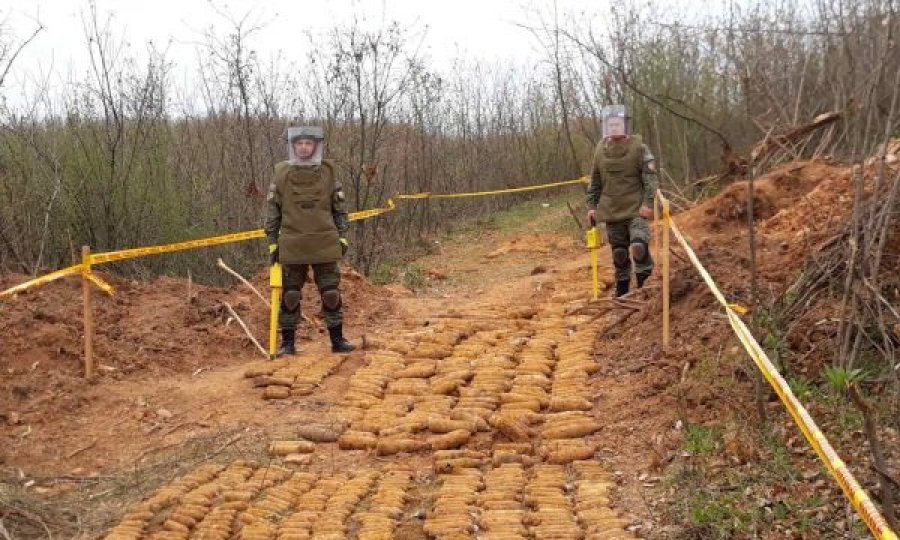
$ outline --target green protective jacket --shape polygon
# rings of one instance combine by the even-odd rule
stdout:
[[[617,143],[603,139],[596,147],[589,176],[591,180],[587,193],[587,208],[595,208],[598,222],[617,222],[637,217],[639,208],[644,204],[651,206],[658,184],[654,157],[650,150],[639,135],[632,135],[623,143]]]
[[[277,163],[267,197],[267,209],[264,229],[270,244],[278,244],[279,260],[282,264],[317,264],[341,261],[342,249],[339,239],[345,235],[350,225],[345,205],[345,196],[341,185],[335,178],[333,163],[327,160],[317,167],[298,166],[286,161]]]

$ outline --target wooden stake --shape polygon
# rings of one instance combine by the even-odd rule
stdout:
[[[223,301],[223,304],[248,337],[255,346],[258,351],[268,358],[270,354],[263,348],[244,322],[229,303]]]
[[[89,246],[82,246],[82,268],[83,312],[84,350],[84,370],[85,378],[90,379],[93,375],[94,366],[93,357],[93,338],[94,326],[92,304],[92,285],[88,277],[91,272],[90,256],[91,252]]]
[[[667,352],[670,344],[670,236],[670,208],[668,199],[662,199],[663,211],[662,257],[662,285],[663,319],[662,323],[663,331],[663,350]]]
[[[270,302],[264,297],[262,293],[245,278],[237,272],[232,269],[220,258],[217,261],[217,265],[242,283],[255,293],[256,296],[263,301],[268,309],[270,306]]]
[[[654,226],[653,230],[654,234],[652,239],[653,245],[653,255],[656,261],[660,261],[660,236],[662,232],[660,225],[659,210],[660,199],[659,196],[659,190],[654,194],[653,211],[653,222]]]

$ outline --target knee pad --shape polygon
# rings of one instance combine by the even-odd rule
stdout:
[[[330,289],[321,293],[323,306],[326,311],[337,311],[341,307],[342,303],[341,295],[339,289]]]
[[[636,263],[644,263],[647,261],[647,257],[648,253],[647,244],[641,241],[635,241],[631,243],[630,248],[631,255]]]
[[[613,261],[616,267],[623,267],[628,265],[629,261],[628,250],[624,247],[618,246],[613,248]]]
[[[288,312],[294,312],[299,308],[301,300],[301,294],[299,290],[287,290],[283,292],[282,301],[285,308]]]

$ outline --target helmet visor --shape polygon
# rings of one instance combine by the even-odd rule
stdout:
[[[624,105],[610,105],[604,107],[601,112],[602,128],[602,133],[604,138],[613,137],[620,137],[629,135],[630,131],[627,111]]]
[[[321,164],[324,151],[324,134],[321,128],[317,127],[292,127],[287,130],[286,136],[287,140],[288,159],[293,165],[306,166],[316,166]]]

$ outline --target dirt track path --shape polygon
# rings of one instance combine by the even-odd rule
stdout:
[[[605,361],[594,357],[594,340],[617,316],[581,313],[589,286],[586,258],[573,240],[556,234],[487,233],[476,243],[458,241],[420,263],[442,280],[418,296],[399,299],[396,312],[374,328],[353,329],[365,335],[366,350],[343,358],[326,354],[321,343],[308,345],[300,357],[272,362],[246,363],[153,382],[122,382],[103,385],[74,424],[49,436],[44,463],[61,471],[79,462],[78,471],[110,471],[154,461],[157,455],[183,455],[186,443],[228,432],[238,434],[214,451],[205,448],[204,462],[131,507],[107,538],[634,538],[623,519],[609,507],[615,480],[596,458],[601,448],[602,417],[608,417],[594,375]],[[243,460],[229,458],[220,450],[239,438],[255,441]],[[270,441],[295,448],[269,455],[257,452]]]
[[[108,538],[634,538],[609,504],[613,479],[594,457],[599,445],[593,434],[601,429],[590,377],[600,368],[593,354],[594,336],[608,323],[606,318],[578,314],[587,286],[585,269],[574,259],[579,250],[571,243],[564,256],[544,248],[554,237],[529,236],[510,239],[498,249],[488,250],[482,244],[445,252],[423,263],[440,264],[448,284],[431,290],[429,296],[403,299],[393,317],[365,334],[366,351],[345,359],[308,353],[298,358],[249,365],[242,386],[259,385],[255,398],[262,408],[282,407],[291,420],[280,427],[275,444],[298,441],[290,455],[263,465],[241,461],[200,468],[133,508]],[[475,285],[454,285],[469,269],[456,258],[481,264],[487,278]],[[280,396],[264,406],[258,398]],[[305,444],[301,435],[320,441]]]

